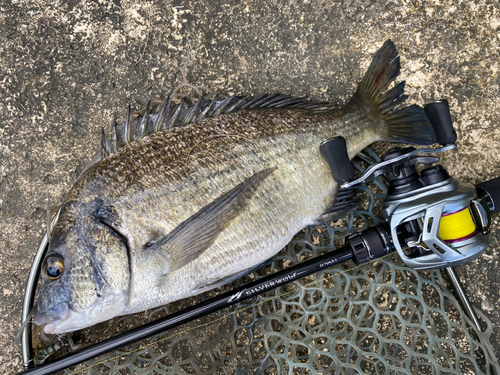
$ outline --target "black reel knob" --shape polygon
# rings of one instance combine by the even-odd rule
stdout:
[[[444,146],[450,145],[455,143],[457,139],[457,135],[453,127],[448,103],[446,99],[442,99],[433,103],[430,103],[424,106],[424,110],[430,122],[434,129],[438,143]]]
[[[500,212],[500,177],[494,179],[480,183],[476,187],[478,191],[481,198],[486,200],[488,204],[492,214]]]
[[[354,177],[354,169],[349,159],[345,139],[340,136],[324,141],[320,146],[320,151],[329,165],[333,178],[339,185],[352,180]]]

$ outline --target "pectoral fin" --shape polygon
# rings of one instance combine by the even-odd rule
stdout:
[[[147,244],[144,248],[145,252],[156,252],[169,264],[164,273],[172,272],[179,269],[197,258],[214,243],[220,233],[224,231],[246,206],[258,187],[276,168],[269,168],[259,172],[209,204],[180,224],[171,233],[152,244]]]

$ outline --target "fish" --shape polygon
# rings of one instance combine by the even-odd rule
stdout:
[[[225,284],[276,255],[303,227],[340,218],[355,208],[355,199],[349,194],[341,194],[319,149],[320,143],[337,136],[345,137],[349,159],[374,142],[383,141],[428,145],[436,142],[434,132],[422,108],[416,104],[406,105],[405,82],[395,83],[400,71],[400,59],[393,41],[387,40],[376,54],[351,99],[342,107],[281,94],[267,94],[255,99],[237,96],[210,99],[202,97],[193,103],[176,103],[168,97],[156,111],[146,107],[142,115],[134,119],[129,106],[125,123],[114,125],[109,140],[102,131],[101,152],[84,171],[63,199],[57,218],[49,229],[51,237],[48,251],[42,263],[41,280],[35,321],[48,334],[59,334],[85,328],[118,316],[139,312],[198,294]]]

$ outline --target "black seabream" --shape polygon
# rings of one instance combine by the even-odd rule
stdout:
[[[56,224],[50,229],[52,237],[42,270],[43,277],[35,323],[44,326],[45,333],[60,333],[77,330],[117,316],[141,311],[194,295],[221,285],[276,254],[297,232],[306,226],[345,215],[350,205],[335,205],[338,188],[318,148],[322,142],[336,136],[345,137],[350,158],[375,141],[389,141],[425,144],[435,143],[433,130],[422,108],[416,105],[404,106],[404,82],[392,85],[400,70],[399,58],[392,42],[388,40],[377,53],[352,98],[343,108],[334,109],[329,105],[283,95],[266,95],[254,100],[241,97],[213,100],[200,99],[193,104],[173,103],[168,98],[155,113],[146,112],[138,118],[131,118],[129,110],[125,124],[114,126],[111,139],[102,138],[101,156],[87,168],[65,197]]]

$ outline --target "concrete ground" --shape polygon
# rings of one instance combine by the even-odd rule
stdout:
[[[390,37],[397,46],[402,60],[402,79],[406,80],[410,101],[422,104],[443,97],[449,99],[458,135],[459,150],[443,157],[443,163],[453,176],[473,183],[500,176],[500,106],[499,101],[500,3],[489,0],[414,1],[368,0],[327,1],[323,0],[241,1],[220,2],[216,0],[170,1],[107,1],[54,1],[0,0],[0,374],[12,374],[22,370],[20,348],[13,339],[20,320],[23,293],[32,259],[45,229],[47,211],[58,204],[82,169],[100,148],[100,127],[108,128],[112,118],[123,119],[127,103],[140,110],[149,99],[164,98],[181,80],[180,67],[186,70],[190,81],[223,93],[256,95],[268,92],[278,92],[341,104],[349,98],[376,50]],[[493,322],[492,344],[500,355],[500,270],[498,266],[500,230],[496,229],[494,242],[482,257],[457,269],[474,305],[482,309]]]

